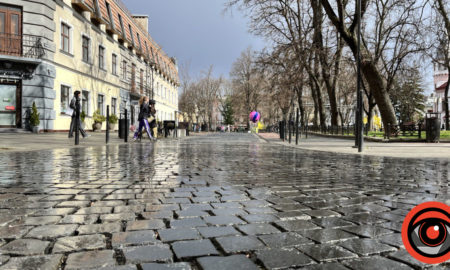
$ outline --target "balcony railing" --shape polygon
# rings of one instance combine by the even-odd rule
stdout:
[[[34,58],[38,59],[42,58],[45,54],[45,50],[42,44],[42,36],[29,35],[25,34],[21,35],[10,34],[6,33],[0,33],[0,55],[6,55],[22,57]]]

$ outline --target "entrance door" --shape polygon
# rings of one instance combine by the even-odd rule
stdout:
[[[0,84],[0,127],[16,127],[16,96],[17,86],[10,84],[8,85],[4,84]]]
[[[0,5],[0,53],[9,55],[22,56],[22,13],[20,8],[11,7],[11,6]]]

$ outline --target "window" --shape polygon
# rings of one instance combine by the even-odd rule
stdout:
[[[105,115],[104,112],[104,96],[100,94],[98,96],[97,104],[97,108],[99,111],[101,115]]]
[[[137,33],[138,44],[140,49],[142,49],[140,37],[139,33]]]
[[[131,91],[136,91],[136,65],[134,64],[132,64],[131,77]]]
[[[134,46],[134,38],[132,28],[130,24],[128,25],[131,38],[131,41]]]
[[[61,108],[60,112],[63,113],[65,113],[69,107],[70,102],[69,97],[70,87],[63,85],[61,85],[61,105],[60,103]]]
[[[99,68],[105,70],[105,63],[104,59],[105,49],[104,47],[100,45],[99,48]]]
[[[70,26],[64,23],[61,23],[61,49],[65,52],[70,53]]]
[[[116,113],[117,104],[117,100],[116,98],[112,98],[111,101],[111,114],[112,114],[116,115],[117,111]]]
[[[122,32],[125,37],[125,32],[123,24],[123,22],[122,18],[120,14],[118,14],[119,21],[121,29]]]
[[[128,62],[124,61],[122,63],[122,76],[123,80],[126,80],[127,78],[127,63]]]
[[[117,55],[113,54],[112,55],[112,73],[113,75],[117,75]]]
[[[84,90],[82,92],[82,100],[81,109],[83,113],[84,111],[87,116],[89,113],[89,92]]]
[[[83,36],[82,37],[82,59],[84,62],[89,63],[90,55],[89,46],[90,48],[90,41],[89,37]]]

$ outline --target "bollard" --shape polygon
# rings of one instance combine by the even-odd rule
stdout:
[[[124,142],[128,142],[128,132],[129,128],[128,123],[128,112],[126,108],[125,110],[125,125],[124,129],[125,127],[124,134]]]
[[[421,124],[419,121],[418,126],[418,133],[419,131],[418,135],[418,139],[421,139],[421,132],[422,132],[421,128]]]
[[[289,133],[289,144],[291,144],[291,140],[292,132],[291,134],[292,128],[292,123],[291,125],[292,119],[292,112],[289,117],[288,123]]]
[[[80,116],[79,106],[76,106],[75,119],[75,145],[79,145],[79,136]]]
[[[295,125],[296,131],[296,145],[298,145],[299,137],[299,110],[297,107],[296,118],[296,127]]]
[[[306,122],[305,129],[305,139],[308,139],[308,122]]]
[[[107,105],[106,116],[106,144],[110,143],[109,142],[109,129],[110,125],[109,120],[109,105]]]

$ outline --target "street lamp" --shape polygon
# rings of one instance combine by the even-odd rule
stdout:
[[[357,113],[357,129],[355,138],[357,143],[358,148],[358,152],[362,152],[364,142],[363,127],[363,95],[361,87],[361,57],[360,53],[361,39],[361,0],[357,0],[357,8],[356,13],[358,22],[357,29],[357,108],[358,106]]]

